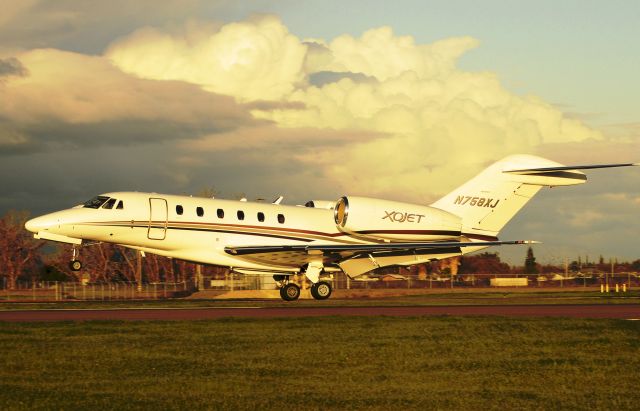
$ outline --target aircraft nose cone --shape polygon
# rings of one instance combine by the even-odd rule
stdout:
[[[39,217],[28,220],[25,224],[25,228],[29,231],[34,233],[38,233],[38,232],[51,226],[51,225],[48,220],[48,219],[42,217]]]

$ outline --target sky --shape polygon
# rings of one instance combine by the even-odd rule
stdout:
[[[286,203],[299,204],[311,199],[334,200],[343,195],[360,195],[428,205],[501,157],[517,153],[540,155],[565,164],[640,162],[640,83],[636,77],[640,62],[640,3],[632,1],[413,1],[254,0],[246,2],[186,0],[150,1],[0,0],[0,215],[10,209],[28,210],[35,215],[71,206],[102,192],[131,190],[192,194],[211,188],[222,197],[274,198],[284,194]],[[640,258],[640,168],[589,171],[589,182],[583,186],[543,190],[501,233],[501,239],[532,239],[544,242],[534,250],[539,262],[559,263],[581,257],[629,260]],[[525,249],[502,247],[499,255],[513,263],[524,261]]]

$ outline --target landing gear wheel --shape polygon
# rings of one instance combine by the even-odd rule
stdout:
[[[77,260],[71,260],[69,263],[69,268],[73,271],[78,271],[82,268],[82,264],[81,261]]]
[[[293,283],[289,283],[280,288],[280,295],[283,300],[288,301],[293,301],[298,299],[300,295],[300,287]]]
[[[312,285],[310,290],[312,295],[314,299],[319,300],[323,300],[329,298],[332,292],[332,287],[328,282],[322,281]]]

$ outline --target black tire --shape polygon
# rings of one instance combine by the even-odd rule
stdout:
[[[283,300],[288,301],[293,301],[298,299],[300,295],[300,287],[293,283],[289,283],[285,285],[280,289],[280,295]]]
[[[69,264],[69,268],[73,271],[79,271],[82,267],[82,263],[78,260],[71,260]]]
[[[322,281],[311,286],[311,293],[314,299],[319,300],[324,300],[329,298],[332,292],[332,287],[328,282]]]

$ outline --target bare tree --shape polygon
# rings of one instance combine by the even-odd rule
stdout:
[[[40,265],[40,255],[38,251],[46,243],[34,240],[31,234],[24,229],[24,224],[29,216],[29,212],[19,211],[9,211],[0,220],[0,275],[4,275],[7,280],[7,285],[9,289],[15,289],[18,277],[29,274],[33,279]]]

